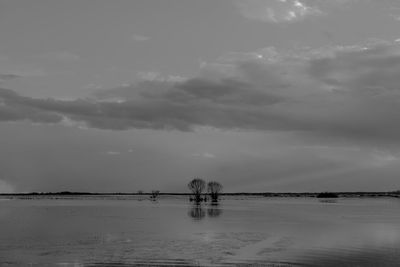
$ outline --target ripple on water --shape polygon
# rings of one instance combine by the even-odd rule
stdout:
[[[392,247],[370,248],[364,248],[350,247],[348,248],[339,248],[334,250],[330,249],[320,249],[308,252],[307,254],[298,258],[299,262],[307,266],[324,266],[328,267],[345,266],[360,266],[365,267],[388,266],[399,266],[400,260],[400,248],[398,249]]]

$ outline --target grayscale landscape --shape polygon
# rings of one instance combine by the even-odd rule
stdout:
[[[0,0],[0,266],[322,266],[400,266],[400,0]]]

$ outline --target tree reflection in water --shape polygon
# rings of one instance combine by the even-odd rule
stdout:
[[[214,218],[220,216],[222,213],[222,209],[220,208],[218,203],[213,203],[207,206],[205,211],[205,207],[203,205],[199,204],[192,205],[188,213],[189,216],[196,220],[200,220],[206,217],[206,210],[207,210],[207,212],[208,217]]]
[[[206,214],[201,204],[196,204],[192,206],[188,213],[190,217],[191,217],[196,220],[200,220],[204,218]]]
[[[222,209],[220,208],[218,203],[211,203],[211,204],[207,209],[207,213],[209,217],[217,217],[221,215],[222,213]]]

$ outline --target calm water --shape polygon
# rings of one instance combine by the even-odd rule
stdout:
[[[156,202],[132,197],[95,197],[67,199],[51,199],[47,198],[0,200],[0,265],[67,266],[110,266],[149,265],[244,266],[400,266],[400,199],[340,199],[335,203],[321,202],[316,199],[250,198],[224,198],[219,206],[206,205],[194,206],[184,198],[169,197],[163,196]]]

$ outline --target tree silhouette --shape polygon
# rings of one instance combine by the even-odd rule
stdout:
[[[194,200],[197,202],[201,202],[202,200],[201,195],[204,190],[206,185],[205,181],[199,178],[195,178],[195,179],[188,183],[188,187],[192,192],[194,196]]]
[[[150,199],[155,200],[157,200],[158,196],[160,192],[159,190],[152,190],[151,194]]]
[[[210,195],[213,202],[217,202],[218,200],[219,195],[221,192],[223,187],[222,186],[220,183],[214,181],[210,181],[207,186],[207,190]]]

